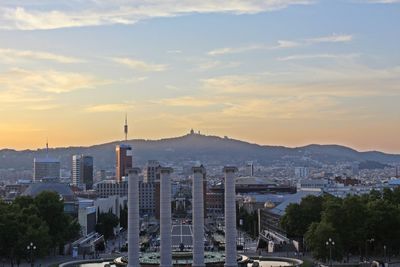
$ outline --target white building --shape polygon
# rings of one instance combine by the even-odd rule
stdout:
[[[33,179],[34,182],[42,180],[52,180],[59,181],[60,179],[60,161],[56,159],[46,157],[44,158],[34,158],[34,162]]]
[[[297,184],[297,188],[298,190],[307,189],[319,189],[323,190],[329,187],[330,187],[331,183],[329,180],[325,179],[301,179]]]
[[[308,178],[309,174],[309,171],[307,167],[295,167],[295,177],[299,179],[304,178]]]
[[[73,155],[72,160],[72,174],[71,181],[72,179],[72,184],[76,186],[80,186],[81,184],[81,155]]]
[[[93,181],[93,157],[84,155],[73,155],[72,160],[72,174],[71,181],[72,179],[72,184],[79,187],[83,187],[86,189],[92,189]]]
[[[146,214],[152,216],[155,212],[155,183],[139,182],[139,206],[140,214]],[[128,182],[124,181],[118,183],[114,180],[107,180],[99,182],[95,185],[97,193],[100,198],[107,198],[111,196],[118,196],[123,197],[127,196],[128,192]]]

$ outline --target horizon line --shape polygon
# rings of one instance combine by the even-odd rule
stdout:
[[[302,148],[315,145],[316,146],[338,146],[350,149],[360,153],[375,152],[382,153],[390,155],[399,155],[400,157],[400,152],[390,152],[382,150],[373,149],[367,150],[360,150],[355,148],[351,146],[338,143],[310,143],[302,145],[296,146],[281,145],[261,144],[254,142],[234,138],[227,136],[210,135],[199,133],[194,132],[193,135],[198,135],[208,137],[214,137],[231,140],[243,142],[252,145],[257,145],[263,147],[282,147],[291,149]],[[93,144],[85,145],[74,145],[64,146],[48,147],[49,150],[59,149],[74,148],[87,148],[95,146],[103,145],[121,142],[147,141],[160,141],[164,140],[184,137],[192,134],[190,132],[183,135],[170,137],[165,137],[157,139],[135,138],[126,140],[122,139],[120,140],[106,141],[102,143]],[[1,148],[0,146],[0,151],[7,150],[12,150],[17,152],[30,151],[35,151],[46,150],[46,147],[16,149],[14,148],[5,147]]]

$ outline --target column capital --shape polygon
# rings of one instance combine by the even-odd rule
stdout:
[[[169,167],[159,167],[158,172],[161,173],[166,173],[168,174],[173,173],[173,168]]]
[[[135,168],[130,168],[127,170],[128,174],[139,174],[141,171],[141,169],[137,167],[133,167]]]
[[[205,174],[206,172],[206,170],[204,166],[202,165],[198,166],[196,166],[192,167],[193,174],[194,173],[198,173]]]
[[[226,166],[223,168],[223,172],[225,173],[232,172],[234,173],[238,171],[238,168],[234,166]]]

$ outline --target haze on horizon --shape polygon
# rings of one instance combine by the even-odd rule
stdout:
[[[56,1],[4,0],[0,5],[0,148],[26,149],[44,147],[47,137],[51,147],[89,145],[123,139],[124,113],[128,114],[130,130],[129,139],[156,139],[183,135],[193,128],[207,135],[229,136],[233,138],[265,145],[301,146],[313,143],[346,145],[361,151],[372,150],[400,153],[400,55],[399,50],[400,0],[347,0],[339,1],[317,0],[242,1],[112,0],[81,1],[60,0]]]

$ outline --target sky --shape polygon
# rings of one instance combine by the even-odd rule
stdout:
[[[400,154],[400,0],[394,0],[170,0],[0,0],[0,148],[26,149],[44,147],[48,138],[50,146],[68,146],[89,145],[124,139],[123,126],[126,113],[129,121],[129,139],[156,139],[184,135],[192,128],[208,135],[228,136],[254,143],[295,147],[313,143],[346,145],[362,151],[377,150]]]

